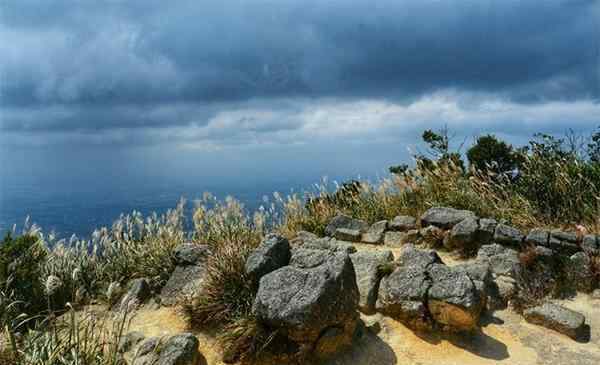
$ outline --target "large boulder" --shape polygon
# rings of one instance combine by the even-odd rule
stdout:
[[[206,280],[207,275],[206,262],[212,251],[208,245],[202,245],[191,243],[185,243],[174,248],[174,256],[176,265],[167,282],[161,290],[160,295],[161,305],[170,306],[177,304],[182,297],[191,297],[199,294]]]
[[[549,231],[542,229],[537,228],[529,231],[529,232],[525,238],[525,243],[529,245],[535,246],[539,246],[548,247],[549,239],[550,236]]]
[[[409,244],[404,246],[398,258],[399,265],[408,266],[413,266],[422,268],[426,269],[435,264],[443,264],[441,259],[435,250],[427,249],[418,249],[413,245]]]
[[[131,365],[198,365],[200,361],[201,355],[198,350],[199,341],[195,336],[190,333],[183,333],[164,339],[153,337],[145,340],[138,345],[132,358]]]
[[[334,237],[339,240],[350,242],[360,242],[362,237],[362,233],[361,230],[355,229],[342,228],[338,228],[335,232]]]
[[[466,272],[460,269],[449,267],[445,265],[435,264],[428,271],[432,280],[432,284],[428,293],[428,308],[433,318],[436,322],[446,326],[451,330],[466,331],[472,330],[477,326],[483,305],[481,293],[477,289],[474,283]]]
[[[551,329],[575,339],[577,339],[584,334],[585,328],[585,318],[582,314],[556,304],[547,302],[542,305],[525,310],[523,313],[524,318],[530,323],[542,326],[546,328]]]
[[[428,290],[433,285],[425,267],[417,266],[399,266],[388,276],[383,278],[380,285],[379,296],[376,305],[377,311],[402,322],[413,329],[423,330],[431,328],[431,322],[426,303]]]
[[[278,235],[270,234],[265,237],[258,247],[251,252],[246,261],[245,266],[245,270],[248,275],[256,280],[273,271],[288,264],[291,256],[290,246],[288,240],[284,237]]]
[[[366,232],[369,227],[367,223],[361,220],[355,219],[346,215],[340,214],[332,219],[326,227],[325,232],[328,236],[334,236],[337,229],[344,228],[342,229],[357,230],[362,233]]]
[[[426,211],[421,217],[421,226],[425,227],[431,225],[444,229],[451,229],[455,225],[467,218],[475,218],[475,214],[473,212],[465,210],[459,210],[451,208],[443,207],[434,207]]]
[[[484,307],[491,302],[491,297],[495,292],[493,276],[490,269],[489,263],[474,261],[472,262],[466,263],[454,266],[455,269],[464,271],[473,282],[480,296],[482,304]],[[493,309],[492,305],[489,309]]]
[[[391,263],[394,259],[392,251],[363,251],[351,254],[350,257],[354,266],[357,284],[360,296],[359,303],[359,310],[366,314],[374,314],[379,288],[381,277],[381,270],[383,266]]]
[[[469,217],[456,224],[451,230],[444,243],[445,247],[450,250],[458,249],[461,250],[467,250],[471,247],[477,244],[479,226],[478,219],[474,217]]]
[[[395,247],[399,247],[407,243],[415,243],[419,240],[420,236],[418,230],[411,230],[407,231],[389,231],[385,232],[383,242],[385,246]]]
[[[289,266],[285,266],[261,277],[253,308],[253,313],[259,322],[274,330],[291,341],[297,344],[299,349],[315,350],[317,357],[330,355],[332,349],[339,350],[350,345],[357,324],[359,295],[354,267],[347,252],[339,252],[322,250],[296,249],[293,253]],[[321,337],[327,333],[326,346],[317,346]],[[323,348],[323,352],[319,353],[317,348]],[[332,337],[332,332],[337,335]]]
[[[397,216],[391,220],[388,225],[390,230],[397,231],[406,231],[414,229],[416,229],[416,218],[409,216]]]
[[[297,249],[309,249],[326,250],[343,252],[350,253],[356,252],[356,248],[353,243],[345,241],[338,240],[334,238],[325,237],[314,240],[307,241],[301,246],[297,247]],[[291,251],[295,251],[295,249]]]
[[[576,253],[581,250],[580,246],[578,245],[578,241],[576,233],[572,232],[565,232],[558,230],[551,230],[548,245],[547,247],[562,255],[570,256]]]
[[[362,242],[368,243],[377,244],[383,243],[383,237],[386,230],[388,226],[388,222],[385,220],[372,224],[366,232],[362,234]]]

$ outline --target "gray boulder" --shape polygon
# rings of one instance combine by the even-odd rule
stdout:
[[[494,288],[493,276],[490,269],[489,263],[475,261],[473,262],[467,263],[454,266],[455,269],[465,272],[473,282],[479,294],[484,308],[488,303],[488,297],[492,295]]]
[[[119,307],[119,310],[124,312],[134,310],[143,304],[151,295],[151,289],[148,281],[144,278],[133,279],[129,284],[129,288],[127,292],[121,300]]]
[[[290,240],[290,244],[295,247],[300,246],[307,242],[308,242],[320,239],[317,235],[311,232],[305,231],[298,231],[293,239]]]
[[[452,268],[445,265],[435,264],[428,271],[432,280],[432,284],[428,293],[428,309],[435,321],[453,330],[464,331],[469,331],[473,329],[477,326],[483,305],[481,298],[481,294],[477,289],[474,283],[466,272],[460,269]]]
[[[356,252],[356,249],[352,242],[340,241],[334,238],[325,237],[323,238],[317,238],[319,239],[305,241],[301,246],[297,246],[293,251],[296,249],[311,249],[324,250],[337,251],[351,253]]]
[[[404,246],[398,259],[399,263],[404,266],[412,266],[426,269],[435,264],[443,264],[441,259],[435,250],[425,249],[417,249],[413,244],[409,244]]]
[[[382,266],[391,263],[394,259],[392,251],[362,251],[349,255],[354,266],[356,276],[356,280],[360,296],[359,303],[359,310],[366,314],[374,314],[379,288],[381,278],[380,271]]]
[[[415,230],[403,231],[405,232],[397,231],[389,231],[385,232],[384,237],[384,242],[383,240],[384,245],[392,247],[399,247],[407,243],[416,243],[419,238],[419,231]]]
[[[260,243],[258,247],[251,252],[246,261],[245,266],[245,270],[248,275],[256,280],[273,271],[288,264],[291,256],[290,246],[288,240],[284,237],[277,235],[271,234],[266,236],[264,240]]]
[[[261,277],[253,308],[253,313],[259,322],[277,331],[291,341],[297,344],[298,348],[313,349],[325,332],[331,335],[330,329],[335,328],[339,329],[335,338],[328,337],[327,353],[315,354],[317,357],[329,355],[333,348],[338,349],[348,346],[354,333],[358,318],[359,291],[356,282],[356,276],[353,264],[347,253],[321,250],[297,249],[293,253],[289,266],[285,266]]]
[[[497,243],[508,246],[520,247],[524,238],[523,234],[517,229],[513,227],[503,224],[498,224],[496,227],[493,239]]]
[[[549,239],[550,236],[549,231],[541,229],[532,229],[527,235],[524,242],[530,245],[548,247]]]
[[[551,329],[568,336],[574,339],[578,339],[582,335],[585,328],[585,317],[579,313],[559,305],[552,303],[544,303],[543,305],[528,309],[524,311],[523,315],[526,321],[530,323],[542,326],[546,328]]]
[[[600,241],[597,235],[585,235],[581,243],[581,247],[583,251],[589,255],[597,256],[600,255]]]
[[[211,246],[192,243],[184,243],[174,248],[173,253],[176,266],[177,265],[196,265],[204,262],[211,252],[210,247]]]
[[[480,245],[490,244],[493,240],[493,238],[497,224],[498,224],[496,220],[483,218],[479,220],[479,228],[477,232],[477,240]]]
[[[488,263],[492,272],[496,276],[506,276],[514,278],[520,269],[520,263],[519,256],[517,251],[503,246],[499,244],[492,244],[488,245],[485,245],[480,248],[477,255],[477,261]]]
[[[416,228],[416,218],[409,216],[396,216],[396,217],[392,219],[389,223],[389,229],[395,231],[406,231],[411,230]]]
[[[550,232],[550,236],[549,241],[547,247],[553,250],[562,255],[569,256],[574,254],[581,250],[577,242],[577,235],[573,232],[565,232],[558,230],[554,230]]]
[[[431,280],[425,268],[417,266],[399,266],[388,276],[383,278],[380,285],[379,296],[376,305],[377,311],[382,313],[402,322],[413,329],[430,329],[431,323],[426,303],[428,291],[432,284]]]
[[[425,227],[431,225],[444,229],[449,229],[463,220],[467,218],[475,218],[475,214],[473,212],[465,210],[459,210],[451,208],[443,207],[437,207],[428,209],[421,217],[421,226]]]
[[[328,236],[334,236],[337,229],[342,228],[346,229],[357,230],[361,232],[361,233],[366,232],[369,227],[367,223],[361,220],[355,219],[346,215],[340,214],[332,219],[326,227],[325,232]]]
[[[187,265],[185,266],[177,266],[160,292],[161,305],[168,306],[172,306],[178,303],[181,298],[188,297],[192,297],[200,294],[207,277],[207,272],[205,266],[201,265]]]
[[[375,223],[369,227],[369,228],[366,232],[362,234],[362,239],[361,237],[362,242],[374,244],[378,244],[383,243],[383,237],[386,230],[388,226],[388,222],[384,220]]]
[[[339,240],[350,242],[360,242],[361,240],[362,235],[361,231],[357,229],[339,228],[335,231],[334,237]]]
[[[451,230],[444,243],[445,247],[450,250],[458,249],[463,250],[467,249],[473,246],[477,243],[478,239],[479,224],[477,218],[473,217],[469,217],[456,224]]]
[[[592,261],[589,255],[584,252],[578,252],[571,256],[570,257],[566,268],[568,277],[575,288],[580,291],[588,293],[593,291],[596,285],[592,265]]]
[[[198,350],[199,341],[195,336],[189,333],[183,333],[164,339],[155,337],[147,339],[140,344],[137,349],[131,363],[133,365],[198,365],[201,355]]]

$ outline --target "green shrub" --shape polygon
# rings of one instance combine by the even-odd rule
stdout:
[[[514,151],[513,147],[491,135],[477,137],[476,143],[467,150],[467,157],[471,167],[477,170],[482,171],[490,170],[499,173],[511,171],[518,167],[521,160],[520,154]]]

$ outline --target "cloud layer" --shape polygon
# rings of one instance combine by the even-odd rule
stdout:
[[[472,132],[483,130],[511,134],[528,133],[535,129],[594,128],[600,94],[600,3],[594,0],[504,1],[373,0],[341,1],[292,0],[278,1],[180,1],[170,4],[157,0],[131,1],[20,1],[2,3],[0,10],[1,133],[16,143],[109,143],[138,144],[175,143],[190,146],[220,147],[239,144],[298,143],[335,138],[372,140],[398,137],[426,126],[447,123]]]

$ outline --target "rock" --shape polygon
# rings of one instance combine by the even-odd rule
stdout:
[[[354,247],[353,243],[343,241],[339,241],[333,238],[325,237],[314,240],[307,241],[296,248],[303,249],[312,249],[327,250],[344,252],[351,253],[356,252],[356,248]]]
[[[520,268],[520,262],[518,252],[514,250],[498,244],[491,244],[489,245],[485,245],[480,248],[477,255],[477,261],[488,263],[492,272],[496,276],[506,276],[514,278]]]
[[[263,276],[275,270],[288,264],[291,256],[290,246],[288,240],[281,236],[271,234],[266,236],[256,249],[253,250],[248,257],[245,264],[245,270],[247,274],[255,280],[259,279]]]
[[[350,255],[356,274],[356,280],[360,296],[359,303],[359,310],[366,314],[374,314],[379,288],[381,277],[380,272],[380,268],[384,265],[393,261],[394,257],[391,251],[362,251]]]
[[[479,220],[479,227],[477,233],[477,240],[480,245],[484,245],[488,244],[492,242],[495,231],[497,225],[497,221],[493,219],[487,219],[483,218]]]
[[[441,228],[445,229],[449,229],[463,220],[467,218],[475,218],[475,214],[473,212],[465,210],[459,210],[451,208],[441,207],[436,207],[428,209],[421,217],[421,226],[425,227],[431,225]]]
[[[175,248],[173,252],[176,265],[195,265],[203,263],[210,254],[210,246],[206,245],[197,244],[191,243],[183,243]]]
[[[205,266],[201,265],[188,265],[184,266],[177,266],[160,292],[161,305],[168,306],[172,306],[178,303],[181,298],[200,295],[202,287],[206,281],[207,273]]]
[[[119,310],[124,312],[133,310],[140,306],[145,301],[150,297],[151,293],[150,286],[145,278],[139,278],[131,281],[129,285],[129,289],[125,295],[121,300],[121,302],[119,306]]]
[[[389,223],[389,229],[395,231],[404,231],[411,230],[416,228],[416,218],[409,216],[396,216],[396,217],[392,219]]]
[[[362,234],[360,230],[356,229],[338,228],[335,232],[334,237],[339,240],[351,242],[360,242],[361,240]]]
[[[352,339],[358,318],[359,291],[356,282],[355,270],[348,253],[321,250],[297,249],[293,253],[289,266],[283,267],[261,277],[253,308],[253,313],[259,322],[277,331],[291,341],[298,344],[298,348],[313,349],[324,332],[332,328],[342,329],[342,335],[336,337],[336,343],[343,345]],[[328,355],[316,353],[316,357]],[[327,352],[333,351],[328,347]]]
[[[543,305],[528,309],[524,311],[523,315],[527,322],[545,327],[551,329],[568,336],[574,339],[578,339],[583,333],[585,325],[585,318],[582,314],[553,303],[545,303]]]
[[[591,295],[592,299],[600,300],[600,289],[595,289],[592,293]]]
[[[405,245],[398,259],[399,263],[404,266],[411,266],[418,267],[426,269],[435,264],[443,264],[441,259],[435,250],[423,249],[418,249],[413,245],[409,244]]]
[[[598,236],[592,235],[585,235],[581,243],[581,247],[583,251],[589,255],[595,256],[599,256],[600,254],[600,242]]]
[[[428,226],[418,231],[421,238],[421,242],[431,247],[436,247],[440,246],[443,242],[444,236],[444,231],[438,227],[432,226]]]
[[[570,256],[576,253],[581,250],[577,243],[577,234],[570,232],[565,232],[558,230],[554,230],[550,232],[550,236],[549,241],[547,247],[553,250],[562,255]]]
[[[525,239],[525,243],[536,246],[543,246],[548,247],[549,239],[550,235],[548,231],[541,229],[532,229],[528,234]]]
[[[197,338],[193,335],[189,333],[183,333],[162,340],[156,337],[150,338],[142,342],[137,349],[132,365],[198,365],[201,356],[198,350],[199,343]]]
[[[477,236],[479,228],[478,218],[470,217],[463,220],[454,226],[449,233],[448,238],[444,243],[445,247],[449,250],[457,249],[462,250],[468,250],[476,244],[478,238]]]
[[[379,293],[379,297],[376,304],[377,311],[402,322],[413,329],[427,329],[431,327],[431,323],[426,304],[427,293],[432,284],[431,280],[425,268],[417,266],[402,266],[397,268],[388,276],[383,278],[380,285]]]
[[[552,239],[573,243],[577,243],[577,234],[574,232],[566,232],[559,230],[552,230],[550,233],[550,238]]]
[[[493,277],[488,263],[475,261],[473,262],[461,264],[454,266],[455,269],[464,271],[474,283],[477,291],[480,295],[482,306],[485,307],[489,301],[488,297],[494,294],[494,286]]]
[[[305,231],[298,231],[295,237],[291,240],[290,241],[291,246],[295,246],[294,247],[303,245],[304,243],[320,239],[317,235],[311,232]]]
[[[524,237],[522,233],[517,229],[504,224],[498,224],[496,227],[493,239],[497,243],[504,245],[516,247],[520,247],[522,243]]]
[[[515,279],[505,276],[500,276],[494,279],[494,285],[496,289],[495,296],[490,296],[491,302],[492,302],[490,306],[493,309],[501,309],[506,308],[509,302],[513,299],[516,294],[517,290],[517,284]]]
[[[342,228],[361,231],[361,233],[365,232],[369,227],[367,223],[361,220],[355,219],[343,214],[339,214],[333,218],[327,226],[324,232],[329,236],[334,236],[337,229]]]
[[[362,242],[376,244],[382,243],[384,234],[388,226],[388,222],[384,220],[375,223],[369,227],[369,228],[366,232],[362,234]]]
[[[118,350],[122,354],[130,351],[134,349],[140,342],[144,340],[145,336],[141,332],[137,331],[132,331],[123,336],[119,341]]]
[[[449,327],[450,330],[465,331],[469,331],[473,329],[477,326],[482,308],[481,293],[476,289],[475,285],[469,276],[463,270],[449,267],[445,265],[433,264],[429,270],[429,274],[432,280],[432,284],[428,293],[428,308],[434,320],[439,323]]]
[[[567,266],[567,272],[569,279],[575,288],[579,291],[590,293],[594,289],[595,285],[594,274],[592,270],[592,262],[588,254],[584,252],[578,252],[570,257]]]
[[[384,239],[384,245],[389,246],[398,247],[403,245],[405,241],[406,234],[405,232],[391,231],[387,231],[389,232],[385,232]]]

